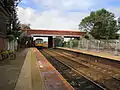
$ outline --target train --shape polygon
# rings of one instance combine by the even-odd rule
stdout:
[[[40,39],[36,39],[34,42],[34,46],[37,48],[45,48],[43,47],[47,48],[48,47],[48,43],[43,41],[43,39],[39,38]]]

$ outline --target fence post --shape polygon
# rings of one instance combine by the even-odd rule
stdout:
[[[120,38],[119,40],[119,44],[118,47],[119,45],[118,52],[120,49]]]
[[[98,42],[98,51],[99,53],[100,46],[99,39]]]
[[[95,40],[93,40],[94,44],[93,42],[93,49],[95,49],[96,51],[96,47]]]
[[[81,41],[81,47],[83,50],[83,38]]]
[[[86,44],[86,40],[85,38],[83,46],[86,51],[86,46],[87,48]]]
[[[119,41],[119,48],[118,48],[120,51],[120,38]]]
[[[89,49],[91,49],[91,41],[89,39]]]
[[[117,46],[117,41],[116,39],[116,43],[115,47],[116,45],[115,49],[115,53],[113,53],[117,56],[118,55]]]
[[[89,47],[89,40],[87,40],[87,51]]]
[[[72,48],[72,41],[70,41],[70,48]]]
[[[80,39],[78,42],[78,49],[80,49]]]

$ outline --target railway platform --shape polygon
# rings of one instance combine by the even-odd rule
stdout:
[[[15,88],[14,90],[74,90],[72,86],[63,78],[60,74],[47,60],[36,48],[29,48],[22,68]]]
[[[103,52],[99,52],[95,51],[94,52],[90,51],[86,51],[82,50],[74,49],[69,48],[57,47],[59,49],[68,50],[69,51],[76,52],[84,54],[93,56],[98,57],[99,57],[112,60],[117,61],[119,62],[120,60],[120,56],[115,56],[111,54]]]

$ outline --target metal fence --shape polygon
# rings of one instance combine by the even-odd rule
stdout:
[[[68,42],[64,44],[64,47],[72,48],[84,50],[92,51],[103,52],[110,53],[114,55],[120,55],[120,40],[90,40],[83,38],[80,40],[71,40]]]

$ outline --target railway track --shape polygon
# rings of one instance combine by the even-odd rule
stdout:
[[[67,57],[71,57],[71,59],[79,63],[81,63],[87,66],[100,72],[104,74],[106,74],[119,81],[120,81],[120,78],[117,76],[120,76],[120,69],[112,67],[108,65],[100,64],[102,63],[97,62],[97,60],[94,61],[90,60],[92,61],[88,60],[87,60],[83,58],[74,56],[73,54],[69,54],[65,52],[63,52],[64,56]],[[58,50],[54,50],[57,51],[58,53]],[[59,49],[59,51],[60,51],[60,50]],[[62,52],[62,51],[61,50],[61,52]]]
[[[66,52],[62,50],[54,49],[50,50],[46,50],[43,52],[53,57],[55,60],[60,62],[65,65],[78,74],[79,74],[78,76],[80,75],[96,85],[102,89],[113,90],[120,90],[120,86],[119,88],[120,84],[119,76],[120,74],[119,69],[115,68],[112,68],[108,65],[104,65],[97,62],[97,60],[93,61],[92,59],[91,61],[87,60],[84,58],[78,56],[78,57],[75,55],[71,53]],[[99,90],[97,89],[91,89],[94,90]]]
[[[69,78],[67,80],[75,89],[76,90],[106,90],[106,89],[95,82],[91,80],[79,72],[74,68],[71,66],[67,64],[60,60],[64,58],[60,57],[59,58],[59,59],[55,57],[52,55],[51,54],[49,51],[42,51],[42,52],[53,65],[54,67],[55,65],[55,69],[56,67],[58,71],[66,78]]]

